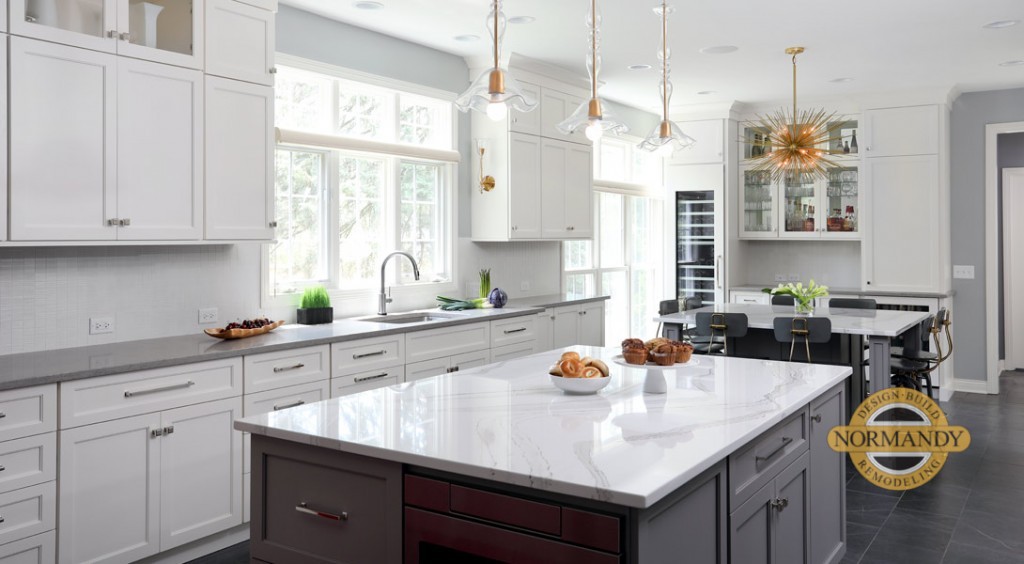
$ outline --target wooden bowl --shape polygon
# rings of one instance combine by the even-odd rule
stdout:
[[[212,337],[223,339],[237,339],[250,337],[267,333],[284,324],[282,319],[259,328],[251,329],[242,329],[238,328],[229,330],[224,330],[223,328],[205,329],[203,332]]]

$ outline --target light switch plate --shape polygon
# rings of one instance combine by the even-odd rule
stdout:
[[[953,265],[953,279],[975,279],[975,269],[974,265]]]

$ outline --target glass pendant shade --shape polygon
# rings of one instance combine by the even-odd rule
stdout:
[[[596,0],[591,0],[591,9],[587,14],[585,22],[588,29],[588,49],[586,64],[591,83],[591,98],[581,103],[570,116],[557,125],[558,130],[568,135],[584,128],[586,137],[592,141],[596,141],[602,137],[605,132],[616,134],[624,133],[629,131],[628,126],[617,118],[597,95],[598,77],[602,63],[599,49],[601,16],[597,9]]]
[[[487,16],[488,31],[492,41],[493,67],[482,72],[466,91],[455,100],[456,107],[461,111],[465,112],[472,109],[485,114],[492,120],[498,121],[506,118],[509,107],[521,112],[529,112],[537,107],[537,102],[525,95],[519,85],[507,70],[500,66],[500,48],[506,25],[506,19],[501,9],[501,0],[493,0],[491,12]]]
[[[660,156],[669,156],[676,150],[688,148],[696,143],[694,139],[684,133],[678,125],[671,121],[668,117],[671,97],[673,89],[670,79],[670,64],[671,52],[668,46],[668,35],[667,16],[674,10],[663,1],[661,6],[654,9],[655,14],[661,17],[662,22],[661,49],[658,54],[662,76],[659,87],[663,113],[662,120],[638,146],[642,150],[650,151]]]

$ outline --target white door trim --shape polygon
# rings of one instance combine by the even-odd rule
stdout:
[[[998,266],[999,262],[998,229],[1000,211],[998,205],[998,179],[1000,172],[998,168],[998,135],[1002,134],[1024,132],[1024,121],[986,125],[985,166],[985,208],[986,286],[985,290],[986,300],[986,359],[987,391],[991,394],[999,394],[999,372],[1000,361],[998,353],[998,340],[999,336],[998,315],[999,300],[998,291]]]
[[[1013,210],[1020,210],[1024,196],[1024,168],[1002,168],[1001,173],[1003,182],[1002,207],[1001,213],[1003,217],[1003,246],[1002,251],[1004,287],[1003,298],[1003,309],[1005,313],[1005,320],[1003,329],[1005,342],[1004,363],[1011,369],[1024,367],[1024,351],[1017,351],[1016,346],[1024,328],[1020,326],[1022,304],[1015,296],[1013,281],[1016,275],[1019,285],[1022,265],[1014,257],[1020,257],[1020,231],[1014,229],[1010,215]],[[1013,190],[1006,190],[1010,182],[1019,187]],[[1008,233],[1011,237],[1008,242]]]

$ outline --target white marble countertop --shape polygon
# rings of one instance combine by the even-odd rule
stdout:
[[[833,333],[889,337],[897,337],[912,327],[928,318],[930,313],[922,312],[815,307],[813,317],[826,317],[831,320]],[[789,305],[737,304],[730,303],[712,305],[677,313],[656,317],[654,321],[662,323],[695,325],[696,312],[742,313],[748,315],[748,327],[760,329],[772,329],[775,317],[794,317],[794,307]]]
[[[840,295],[859,296],[865,297],[872,296],[914,297],[931,298],[943,298],[955,296],[955,291],[951,290],[943,292],[928,292],[871,290],[865,290],[855,287],[848,287],[834,286],[829,284],[829,290],[833,297]],[[759,292],[764,288],[775,288],[780,282],[771,282],[773,283],[759,284],[754,283],[732,286],[728,289],[736,291],[746,291]]]
[[[619,348],[569,347],[606,361],[611,369],[611,383],[595,396],[567,396],[550,383],[547,369],[560,356],[557,350],[509,361],[237,420],[236,429],[341,451],[638,508],[649,507],[849,376],[851,368],[722,357],[695,357],[695,364],[662,370],[623,366],[613,361]],[[667,394],[648,394],[641,390],[647,376],[666,378]]]

